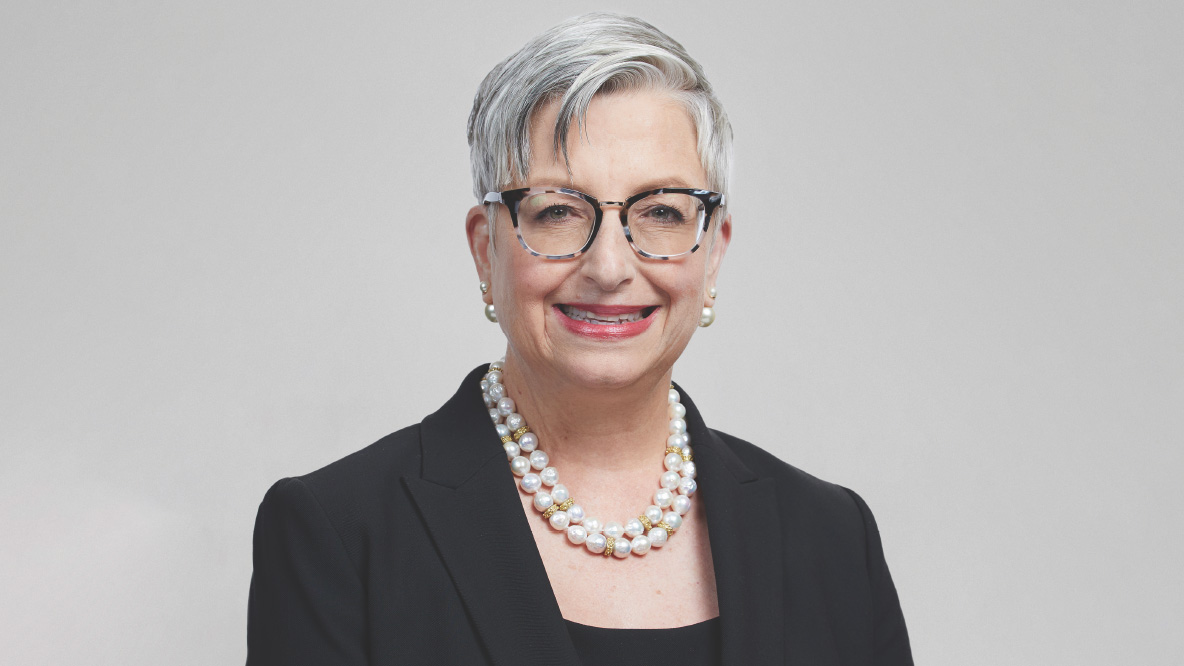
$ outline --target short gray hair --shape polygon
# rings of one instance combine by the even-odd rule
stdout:
[[[527,177],[531,157],[530,124],[536,110],[557,99],[561,102],[554,132],[555,146],[566,158],[568,134],[573,119],[581,131],[589,104],[597,93],[650,89],[666,91],[684,104],[697,130],[698,152],[711,189],[726,194],[731,170],[732,132],[726,113],[699,65],[678,42],[643,20],[612,13],[596,12],[569,19],[547,30],[493,68],[479,86],[468,122],[474,194],[482,202],[487,192],[498,191]]]

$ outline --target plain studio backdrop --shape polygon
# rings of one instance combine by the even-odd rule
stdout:
[[[243,662],[254,512],[272,481],[314,470],[436,410],[470,368],[501,356],[505,339],[485,318],[462,224],[472,200],[464,125],[477,84],[492,66],[555,21],[596,8],[639,14],[682,42],[705,66],[735,125],[734,241],[721,271],[716,325],[698,332],[675,371],[713,426],[759,444],[799,468],[861,492],[876,513],[920,664],[1180,664],[1184,658],[1184,592],[1181,481],[1184,465],[1184,10],[1175,2],[805,2],[738,5],[699,2],[579,3],[428,3],[26,2],[0,6],[0,663],[11,664],[219,664]]]

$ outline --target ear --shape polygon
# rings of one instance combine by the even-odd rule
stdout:
[[[471,208],[466,217],[466,233],[471,253],[473,257],[480,281],[492,282],[493,250],[491,240],[492,225],[487,213],[487,205],[478,205]],[[483,294],[483,300],[488,304],[492,303],[492,289],[489,293]]]
[[[715,287],[720,267],[724,256],[730,243],[732,231],[732,218],[729,213],[722,222],[711,244],[707,261],[707,270],[706,283],[704,291],[704,306],[713,306],[715,299],[707,295],[710,288]]]

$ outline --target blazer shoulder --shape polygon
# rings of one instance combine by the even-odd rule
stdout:
[[[824,480],[810,474],[782,460],[773,454],[750,442],[718,430],[711,430],[733,453],[760,478],[773,478],[781,489],[808,496],[817,501],[827,503],[836,503],[850,509],[856,509],[856,504],[853,500],[851,491],[844,487]]]
[[[829,539],[838,539],[850,546],[862,546],[866,539],[869,525],[875,526],[868,507],[855,492],[843,486],[821,479],[786,462],[753,443],[723,432],[711,430],[732,453],[760,479],[772,479],[776,487],[783,518],[796,521],[798,525]]]
[[[351,494],[365,495],[369,490],[375,490],[389,479],[392,474],[398,476],[409,473],[418,473],[421,453],[420,446],[420,436],[421,424],[417,423],[394,432],[359,450],[312,472],[297,477],[315,492],[326,492],[347,488]]]
[[[400,478],[405,475],[418,475],[420,466],[420,424],[415,424],[388,435],[370,445],[312,472],[278,481],[269,490],[261,506],[260,515],[270,515],[269,507],[304,507],[298,512],[307,520],[325,520],[335,530],[357,564],[361,555],[362,546],[371,530],[382,524],[383,508],[396,508],[403,500]]]

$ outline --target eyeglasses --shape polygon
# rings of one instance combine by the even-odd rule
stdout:
[[[667,260],[692,253],[697,250],[714,211],[726,202],[723,194],[706,190],[690,188],[660,188],[639,193],[619,202],[601,202],[591,196],[573,189],[552,187],[532,187],[486,193],[484,203],[501,203],[507,206],[520,244],[531,254],[547,259],[569,259],[586,252],[595,240],[603,218],[603,206],[620,207],[620,220],[631,247],[642,257]]]

